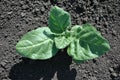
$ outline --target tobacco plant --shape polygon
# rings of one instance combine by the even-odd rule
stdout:
[[[80,63],[81,61],[85,61],[91,59],[93,59],[102,55],[107,51],[111,48],[110,47],[108,41],[103,37],[102,36],[96,29],[96,28],[89,24],[78,25],[72,26],[71,23],[71,17],[69,13],[60,8],[56,6],[53,6],[51,9],[49,16],[49,18],[48,23],[49,21],[48,27],[41,27],[37,29],[31,31],[24,35],[21,40],[17,43],[16,48],[17,52],[23,56],[31,59],[38,59],[43,60],[48,59],[56,55],[58,50],[60,49],[67,48],[67,51],[68,55],[72,57],[73,61],[77,62],[75,63]]]

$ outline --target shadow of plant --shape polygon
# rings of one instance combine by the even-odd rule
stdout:
[[[75,80],[76,74],[76,70],[74,69],[70,70],[70,65],[72,61],[72,60],[66,53],[66,51],[64,52],[59,51],[56,56],[48,60],[40,61],[42,60],[31,60],[26,58],[22,58],[23,61],[19,63],[14,65],[11,69],[10,73],[9,74],[9,78],[12,80]]]

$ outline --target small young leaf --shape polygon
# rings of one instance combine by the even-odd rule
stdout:
[[[54,43],[52,39],[53,39],[53,36],[51,32],[48,27],[41,27],[43,28],[39,28],[35,30],[29,32],[23,36],[21,40],[17,43],[16,48],[16,49],[18,52],[20,54],[25,57],[31,58],[32,59],[44,59],[42,60],[50,58],[55,55],[58,50],[54,45]]]
[[[58,34],[63,33],[66,29],[67,28],[71,26],[71,18],[69,13],[60,8],[56,6],[52,7],[52,8],[50,12],[49,21],[49,27],[51,31]]]
[[[55,39],[55,44],[58,49],[62,49],[68,46],[70,43],[72,39],[71,37],[59,36],[60,37],[55,37],[54,41]]]
[[[79,34],[76,35],[76,39],[72,42],[68,48],[68,50],[67,50],[69,55],[72,56],[73,60],[78,61],[76,62],[81,62],[87,60],[95,58],[100,56],[110,49],[110,48],[109,44],[107,40],[101,36],[101,35],[95,28],[90,25],[84,25],[81,27],[82,26],[78,27],[78,26],[75,28],[79,27],[77,28],[82,30],[73,29],[75,30],[73,31],[78,31],[77,33]],[[75,33],[77,32],[75,32],[73,32]]]
[[[72,28],[70,32],[72,33],[70,33],[72,37],[76,39],[78,35],[79,38],[79,34],[82,28],[81,26],[77,25],[76,25],[73,27]]]

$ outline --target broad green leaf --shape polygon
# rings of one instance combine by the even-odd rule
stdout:
[[[71,42],[70,46],[68,47],[68,51],[67,49],[69,55],[72,56],[73,60],[77,61],[75,62],[80,62],[91,59],[95,58],[100,56],[110,49],[110,48],[109,44],[107,40],[101,36],[100,32],[98,32],[95,28],[90,25],[86,25],[88,24],[81,26],[79,26],[79,28],[77,25],[76,29],[71,29],[73,30],[71,31],[75,31],[75,32],[73,32],[77,34],[76,37],[73,42]],[[77,30],[77,28],[79,29]],[[78,31],[77,33],[76,31]]]
[[[99,32],[92,26],[88,24],[85,24],[81,26],[80,25],[76,25],[73,27],[72,27],[71,31],[71,35],[76,38],[80,38],[85,35],[87,35],[84,33],[90,34],[88,33],[94,32],[99,35],[101,35],[100,32]]]
[[[24,35],[21,40],[17,43],[16,48],[17,52],[23,56],[28,58],[35,59],[44,59],[42,60],[50,58],[55,55],[58,50],[58,48],[57,50],[54,44],[53,39],[54,36],[53,36],[51,31],[50,31],[48,27],[41,27],[43,28],[39,28],[35,30],[33,30]]]
[[[71,18],[69,13],[63,10],[63,9],[56,6],[52,7],[52,8],[50,12],[49,19],[49,27],[52,32],[59,34],[64,32],[67,28],[71,26]]]

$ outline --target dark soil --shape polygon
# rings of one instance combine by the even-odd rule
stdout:
[[[120,80],[120,0],[62,0],[58,1],[48,0],[0,0],[0,80]],[[35,61],[24,58],[21,57],[23,56],[18,55],[15,49],[15,46],[18,40],[26,33],[41,26],[47,26],[48,24],[48,13],[52,5],[56,5],[63,8],[70,13],[72,17],[72,21],[73,25],[77,24],[90,23],[95,26],[110,43],[111,46],[111,50],[109,51],[104,55],[96,59],[90,60],[84,63],[78,65],[71,61],[73,60],[67,55],[66,50],[63,50],[59,51],[57,55],[51,59],[43,61]]]

